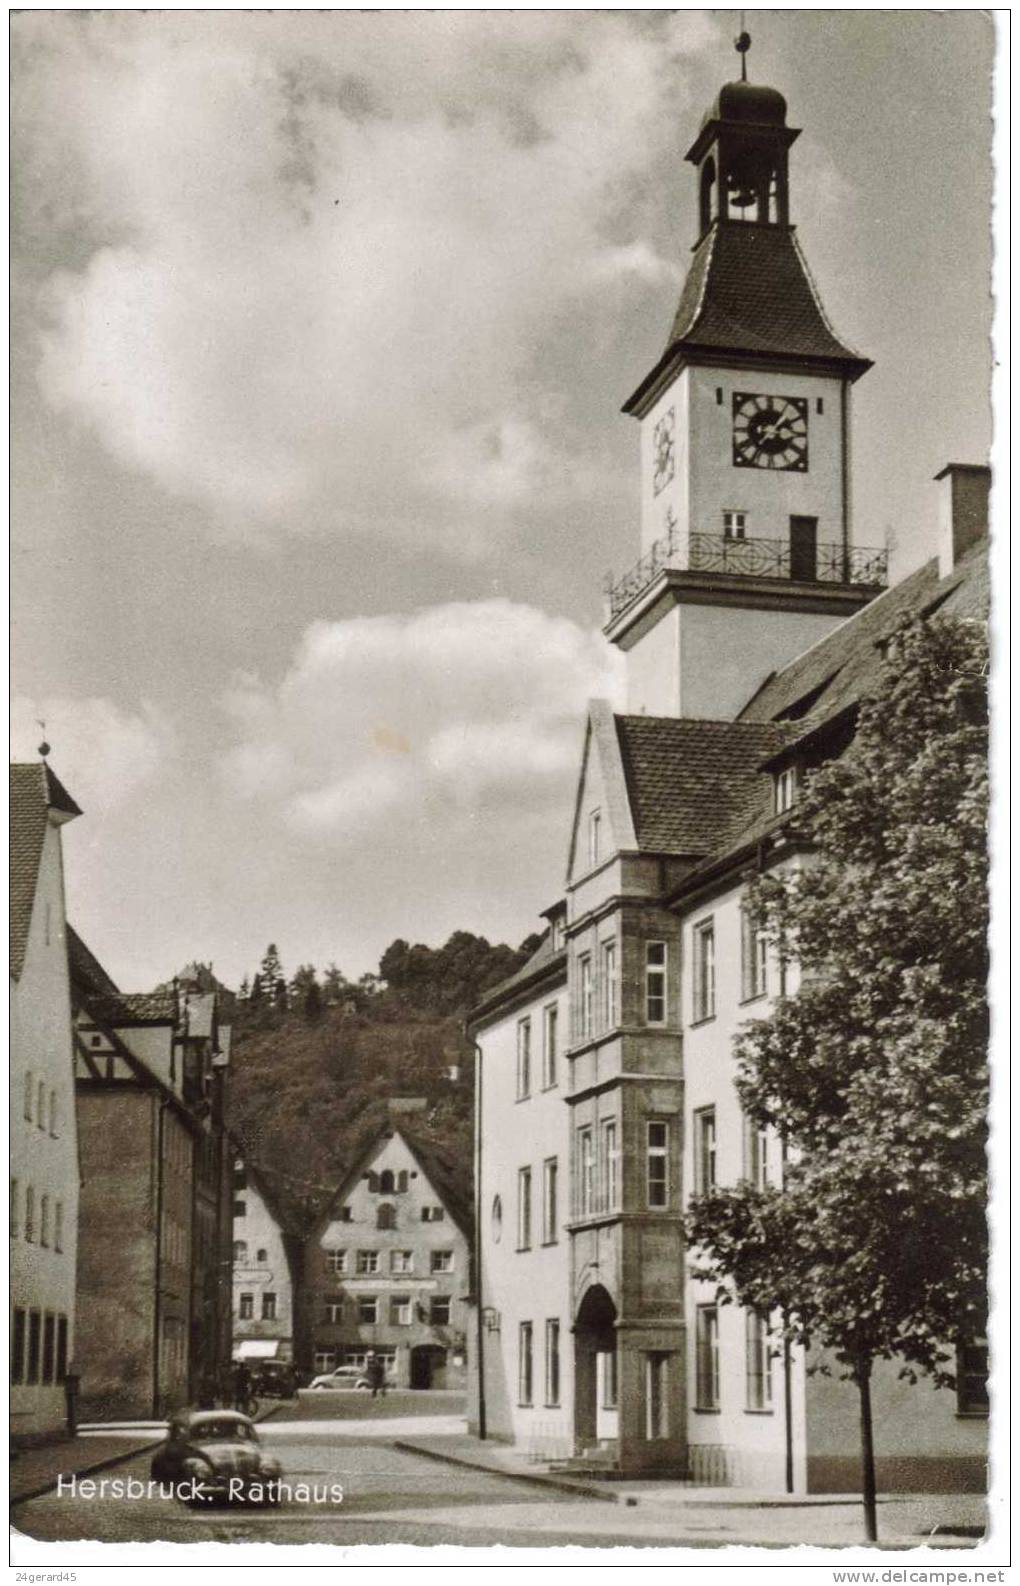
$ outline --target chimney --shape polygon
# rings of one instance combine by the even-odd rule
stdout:
[[[939,512],[939,570],[942,577],[947,576],[970,547],[988,535],[989,527],[988,505],[991,482],[991,469],[984,465],[949,463],[935,477],[941,488]]]

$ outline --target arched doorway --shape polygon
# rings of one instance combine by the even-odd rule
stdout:
[[[617,1310],[610,1295],[602,1284],[594,1284],[585,1292],[574,1324],[575,1366],[575,1412],[574,1423],[575,1445],[578,1453],[594,1450],[617,1436],[616,1406]]]

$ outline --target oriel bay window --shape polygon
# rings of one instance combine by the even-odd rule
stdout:
[[[601,1126],[601,1172],[603,1209],[610,1211],[618,1209],[620,1196],[620,1172],[619,1147],[617,1121],[613,1118],[604,1120]]]
[[[593,1002],[592,963],[590,954],[582,954],[578,960],[577,1034],[579,1041],[591,1038],[593,1026]]]
[[[585,1126],[578,1130],[577,1139],[577,1214],[582,1217],[593,1215],[596,1208],[595,1194],[596,1180],[595,1147],[593,1128]]]
[[[665,1120],[648,1121],[646,1128],[646,1199],[649,1208],[663,1208],[667,1206],[669,1195],[669,1125]]]
[[[645,944],[645,1022],[650,1025],[660,1025],[666,1023],[666,1007],[667,945],[664,941],[650,941]]]
[[[617,1022],[618,995],[617,990],[616,957],[616,943],[614,939],[603,943],[601,947],[601,1004],[602,1026],[604,1030],[613,1029]]]

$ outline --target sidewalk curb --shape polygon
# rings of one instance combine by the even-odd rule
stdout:
[[[507,1470],[457,1454],[430,1449],[406,1440],[395,1440],[392,1446],[396,1449],[459,1468],[468,1469],[532,1486],[558,1491],[571,1496],[589,1498],[613,1504],[626,1504],[625,1496],[594,1485],[539,1473]]]
[[[87,1478],[101,1471],[112,1468],[128,1460],[151,1451],[160,1446],[164,1439],[160,1437],[153,1440],[117,1453],[105,1456],[88,1465],[79,1468],[72,1473],[76,1478]],[[16,1506],[43,1496],[55,1489],[62,1473],[58,1472],[56,1476],[29,1490],[9,1498],[9,1507],[13,1510]],[[277,1403],[258,1413],[255,1419],[260,1424],[278,1413],[283,1403]]]

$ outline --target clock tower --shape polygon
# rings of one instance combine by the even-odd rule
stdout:
[[[865,604],[886,582],[886,551],[861,546],[854,535],[850,499],[850,390],[871,363],[838,338],[825,313],[790,220],[789,152],[800,131],[786,125],[787,104],[780,92],[745,80],[724,85],[686,156],[697,172],[699,235],[665,350],[623,408],[641,424],[641,560],[608,590],[607,636],[628,654],[628,712],[724,719],[734,716],[760,682]],[[737,41],[746,75],[747,34]]]

